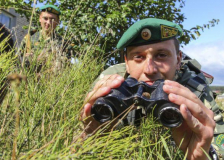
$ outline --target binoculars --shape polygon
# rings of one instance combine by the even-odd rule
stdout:
[[[151,114],[157,119],[165,126],[171,128],[178,127],[183,123],[183,118],[179,110],[179,106],[169,101],[168,94],[163,91],[164,80],[158,80],[153,83],[153,85],[149,85],[143,81],[139,82],[135,79],[129,76],[121,85],[120,87],[115,89],[111,89],[111,92],[107,95],[103,97],[98,98],[91,108],[91,112],[95,120],[100,121],[98,122],[103,123],[113,119],[116,117],[120,118],[124,115],[125,110],[128,110],[129,107],[133,105],[143,107],[146,113],[147,114]]]

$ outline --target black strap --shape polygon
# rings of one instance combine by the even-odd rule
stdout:
[[[211,144],[209,151],[210,158],[213,160],[219,160],[218,155],[215,150],[213,146]]]

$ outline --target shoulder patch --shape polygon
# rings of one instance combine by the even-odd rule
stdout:
[[[220,149],[224,151],[224,134],[221,134],[217,136],[215,140],[216,145],[219,146]]]
[[[163,39],[176,36],[178,33],[178,29],[176,28],[164,25],[161,25],[161,38]]]

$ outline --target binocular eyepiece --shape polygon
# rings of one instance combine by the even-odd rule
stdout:
[[[151,86],[144,82],[139,82],[135,79],[130,77],[123,82],[119,88],[113,89],[111,91],[108,95],[98,98],[94,104],[91,109],[94,119],[102,123],[106,122],[113,119],[118,116],[120,118],[126,113],[124,113],[131,105],[140,106],[145,109],[146,114],[152,114],[157,119],[165,126],[171,128],[178,127],[183,123],[183,118],[179,110],[179,106],[169,101],[168,94],[163,91],[163,84],[164,80],[158,80],[154,82]]]

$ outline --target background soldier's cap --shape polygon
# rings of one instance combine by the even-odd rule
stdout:
[[[53,5],[45,5],[39,8],[39,12],[45,11],[58,15],[62,14],[61,13],[58,7],[57,7]]]
[[[166,20],[154,18],[148,18],[139,21],[133,24],[123,35],[119,41],[117,45],[117,49],[121,49],[125,48],[129,46],[136,46],[149,44],[153,43],[157,43],[163,41],[168,40],[172,38],[182,34],[182,30],[180,26],[172,22]]]

